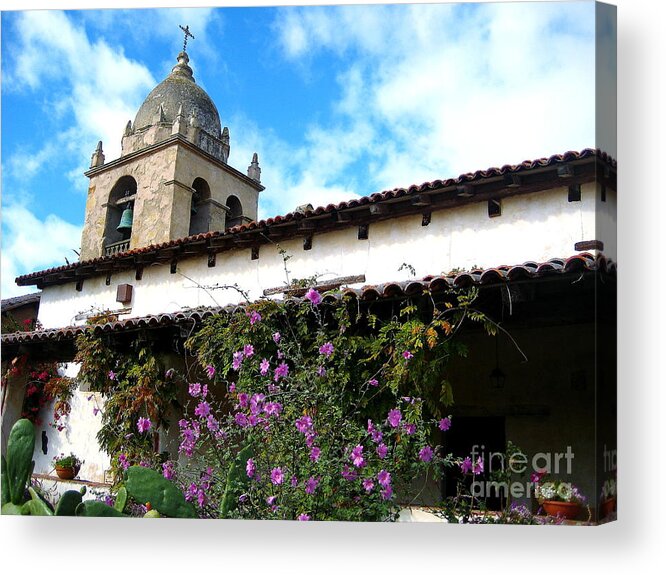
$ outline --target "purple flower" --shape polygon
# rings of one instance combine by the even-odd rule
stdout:
[[[199,383],[193,383],[188,385],[188,392],[191,397],[198,397],[201,393],[201,384]]]
[[[311,477],[306,480],[305,485],[305,490],[306,494],[313,494],[318,486],[319,480],[314,478],[315,477]]]
[[[320,345],[319,351],[320,355],[325,355],[326,357],[330,357],[334,351],[334,347],[332,343],[330,342],[326,342],[326,343],[321,346]]]
[[[201,401],[197,406],[194,411],[195,415],[199,416],[200,417],[206,417],[209,415],[210,411],[210,406],[207,402],[203,401]]]
[[[391,473],[383,469],[377,474],[377,477],[378,481],[381,486],[386,487],[390,485],[391,481]]]
[[[279,343],[281,338],[281,334],[279,332],[275,332],[272,336],[273,341],[277,344]]]
[[[247,314],[250,319],[250,324],[253,325],[256,323],[261,321],[262,317],[261,316],[257,311],[253,310],[252,312]]]
[[[163,471],[162,473],[165,478],[169,480],[171,480],[175,478],[175,471],[173,461],[168,461],[164,463],[163,463],[162,467]]]
[[[315,432],[307,432],[305,435],[305,441],[308,448],[312,448],[314,444],[315,439],[317,435]]]
[[[113,507],[114,505],[114,500],[111,496],[107,495],[105,495],[104,502],[107,505]]]
[[[95,416],[101,411],[98,407],[94,407],[93,410],[93,415]]]
[[[389,411],[387,419],[391,427],[395,428],[399,426],[402,417],[401,413],[399,409],[393,409]]]
[[[371,432],[371,437],[373,441],[373,442],[378,443],[382,442],[383,436],[382,432],[377,429],[373,429]]]
[[[387,500],[391,499],[393,492],[392,486],[389,484],[380,492],[383,499]]]
[[[304,514],[300,514],[297,519],[299,521],[310,521],[310,517],[308,514],[302,513]]]
[[[270,476],[271,482],[275,485],[279,485],[283,482],[284,478],[284,474],[281,468],[279,467],[275,467],[271,472]]]
[[[323,377],[326,375],[327,371],[325,367],[323,366],[319,366],[317,370],[317,375],[321,377]]]
[[[248,418],[247,418],[246,414],[240,412],[235,414],[234,419],[237,425],[241,427],[247,427],[249,424]]]
[[[244,503],[247,500],[248,496],[247,494],[241,494],[238,498],[238,502],[240,503]]]
[[[239,403],[239,406],[244,409],[247,408],[249,399],[248,393],[242,392],[240,393],[239,393],[237,398]]]
[[[321,450],[319,447],[315,446],[314,445],[311,449],[309,458],[314,462],[316,462],[320,459]]]
[[[377,387],[379,382],[378,381],[377,379],[373,378],[369,380],[368,383],[370,386]]]
[[[362,485],[366,492],[371,492],[374,487],[374,482],[372,479],[368,478],[363,480]]]
[[[473,465],[470,457],[468,455],[460,464],[460,466],[463,473],[468,473],[472,471]]]
[[[205,369],[208,377],[209,379],[213,379],[213,378],[215,375],[216,371],[214,366],[212,365],[207,365]]]
[[[254,350],[253,345],[249,344],[245,344],[243,350],[243,355],[247,358],[248,358],[254,355]]]
[[[287,376],[289,372],[289,368],[287,364],[283,361],[274,371],[274,381],[277,382],[282,378]]]
[[[248,458],[246,465],[246,473],[249,478],[252,478],[254,475],[256,470],[256,466],[254,461],[253,458]]]
[[[139,417],[137,424],[138,432],[143,433],[147,431],[151,428],[152,424],[151,420],[148,418]]]
[[[451,426],[451,421],[450,416],[446,418],[440,419],[439,424],[439,429],[443,431],[447,431]]]
[[[363,446],[360,444],[353,448],[351,455],[352,462],[355,467],[362,467],[365,462],[363,456]]]
[[[290,483],[293,488],[297,487],[298,483],[298,479],[296,475],[293,475],[291,478]]]
[[[262,376],[268,375],[267,374],[270,368],[270,364],[268,360],[268,359],[263,358],[260,364],[260,372]]]
[[[266,502],[269,506],[273,505],[273,504],[277,498],[277,496],[270,496],[266,498]]]
[[[319,292],[312,288],[310,288],[304,297],[310,301],[313,306],[318,306],[321,302],[322,298]]]
[[[383,443],[382,443],[377,446],[376,451],[377,454],[379,458],[384,459],[386,456],[388,452],[388,447]]]
[[[129,468],[130,464],[125,453],[121,453],[118,457],[118,464],[121,466],[123,470],[127,470]]]
[[[269,416],[279,416],[282,410],[282,405],[277,402],[268,402],[264,407],[264,412]]]
[[[472,469],[472,473],[475,475],[480,475],[484,470],[484,466],[483,459],[479,456]]]
[[[208,414],[206,423],[208,430],[214,433],[218,431],[219,429],[219,423],[212,414]]]
[[[238,351],[233,353],[232,369],[236,371],[238,371],[241,367],[244,356],[242,351]]]
[[[409,351],[405,351],[402,354],[402,356],[405,360],[409,360],[413,358],[413,354]]]
[[[408,423],[403,425],[404,432],[408,435],[412,435],[415,433],[416,429],[416,425],[411,423]]]
[[[419,452],[419,459],[424,462],[429,462],[432,460],[434,453],[432,449],[429,445],[425,445]]]
[[[108,378],[113,381],[114,380],[116,380],[116,373],[112,370],[108,372]]]
[[[351,481],[355,480],[357,476],[356,471],[349,467],[349,465],[345,464],[341,473],[342,477],[346,480]]]
[[[174,368],[169,368],[165,373],[165,378],[167,379],[171,379],[173,376],[175,372]]]
[[[305,415],[295,421],[295,425],[298,431],[302,433],[307,433],[312,427],[312,420],[310,416]]]

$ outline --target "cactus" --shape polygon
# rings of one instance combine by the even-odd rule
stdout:
[[[118,511],[122,513],[125,508],[127,500],[127,491],[125,487],[122,487],[118,490],[114,504],[114,508]]]
[[[131,466],[126,473],[127,478],[125,484],[128,494],[138,502],[144,503],[149,501],[160,514],[168,517],[193,518],[198,517],[194,508],[185,498],[179,489],[170,481],[154,470],[138,466]]]
[[[76,516],[91,517],[130,517],[118,511],[112,507],[101,501],[86,501],[79,504],[76,508]]]
[[[1,497],[1,505],[3,506],[10,502],[10,495],[8,478],[7,471],[7,463],[4,455],[0,456],[1,462],[1,489],[0,493]]]
[[[22,506],[27,509],[28,513],[24,513],[26,514],[40,516],[52,516],[54,513],[50,506],[37,492],[33,487],[29,487],[28,489],[31,499]]]
[[[16,506],[22,505],[25,501],[25,488],[34,467],[32,459],[35,441],[35,433],[33,424],[27,419],[20,419],[13,426],[9,436],[7,447],[6,472],[6,480],[3,480],[3,486],[6,481],[9,492],[9,500]]]
[[[220,506],[220,518],[226,518],[236,507],[238,502],[238,498],[248,480],[245,470],[248,459],[253,456],[251,447],[247,444],[239,453],[229,470],[224,494]]]
[[[78,505],[82,503],[82,496],[86,492],[82,493],[79,491],[67,490],[60,498],[56,506],[55,513],[56,516],[75,516],[75,512]]]

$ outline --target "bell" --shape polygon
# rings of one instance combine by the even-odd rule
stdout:
[[[119,225],[116,228],[118,232],[126,232],[131,231],[133,222],[133,210],[131,206],[127,206],[122,213]]]

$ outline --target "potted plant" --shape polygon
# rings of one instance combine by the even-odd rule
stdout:
[[[600,502],[599,515],[601,519],[606,517],[616,510],[616,502],[617,490],[616,481],[613,477],[605,481],[602,487]]]
[[[85,462],[79,459],[73,452],[68,455],[61,454],[58,456],[54,457],[54,467],[59,478],[69,480],[75,478],[79,471],[81,466]]]
[[[541,480],[536,483],[535,490],[536,496],[545,512],[551,516],[555,516],[565,519],[573,520],[577,518],[585,501],[585,497],[580,492],[577,487],[571,483],[560,480],[551,480],[543,481]]]

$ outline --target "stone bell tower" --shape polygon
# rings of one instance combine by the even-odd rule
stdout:
[[[230,148],[228,128],[222,129],[217,108],[206,92],[196,84],[187,54],[184,50],[178,54],[176,64],[169,75],[151,91],[139,109],[133,122],[129,120],[123,132],[121,157],[106,163],[101,141],[92,155],[90,169],[84,174],[90,179],[81,247],[81,260],[87,260],[211,231],[219,231],[257,218],[258,193],[264,189],[260,182],[261,170],[255,153],[245,174],[227,164]]]

